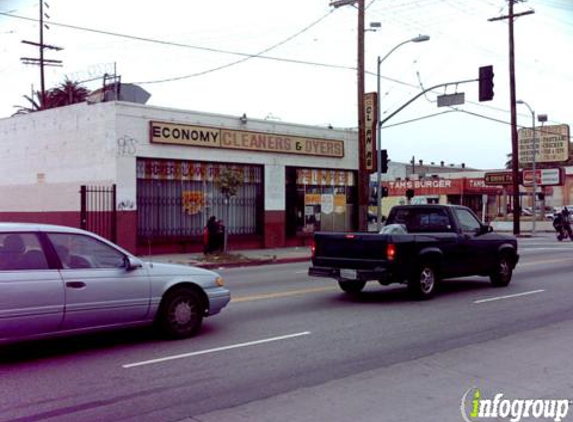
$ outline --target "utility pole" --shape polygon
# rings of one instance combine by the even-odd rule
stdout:
[[[358,52],[357,74],[358,96],[358,132],[359,166],[357,182],[358,198],[358,217],[357,219],[359,231],[368,231],[368,226],[367,213],[368,209],[369,197],[370,172],[366,169],[366,152],[365,107],[364,92],[365,88],[364,75],[364,38],[365,32],[364,28],[365,12],[365,0],[338,0],[330,3],[331,6],[338,7],[357,3],[358,13],[358,44],[357,48]]]
[[[358,104],[359,160],[358,183],[358,227],[360,231],[368,231],[368,222],[367,218],[369,198],[370,173],[366,167],[366,150],[365,127],[365,112],[364,108],[365,104],[364,97],[365,84],[364,77],[364,40],[365,0],[358,0],[358,62],[357,66],[358,70],[357,81],[358,79]]]
[[[516,14],[514,12],[514,3],[524,0],[508,0],[509,6],[509,14],[506,16],[502,16],[495,18],[487,19],[490,21],[495,21],[509,19],[509,62],[510,84],[510,96],[512,155],[512,181],[513,223],[513,231],[514,235],[520,235],[520,212],[519,187],[518,146],[517,118],[516,111],[516,95],[515,72],[514,18],[534,13],[532,10]]]
[[[44,27],[48,28],[44,21],[44,17],[50,17],[44,13],[44,6],[49,7],[48,3],[45,3],[44,0],[39,0],[39,7],[40,14],[39,19],[39,43],[30,41],[22,40],[23,43],[35,46],[39,48],[39,58],[22,57],[21,60],[24,64],[29,64],[38,65],[40,68],[40,108],[43,109],[45,102],[45,77],[44,66],[55,66],[62,67],[62,60],[52,60],[44,58],[44,50],[49,49],[57,51],[61,51],[64,48],[46,44],[44,42]]]

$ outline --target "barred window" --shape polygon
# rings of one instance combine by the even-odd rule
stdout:
[[[212,215],[223,220],[229,235],[245,235],[260,234],[262,230],[260,223],[263,210],[263,191],[262,166],[256,166],[165,160],[139,159],[137,163],[137,188],[138,234],[139,239],[158,238],[164,239],[185,237],[201,235],[208,219]],[[217,184],[223,171],[230,168],[240,176],[241,183],[235,196],[231,197],[228,204],[224,195]]]

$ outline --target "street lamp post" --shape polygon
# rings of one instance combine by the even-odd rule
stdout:
[[[516,103],[525,105],[529,110],[531,114],[532,118],[532,147],[533,151],[532,158],[532,168],[533,178],[532,185],[533,189],[532,206],[532,234],[535,234],[536,230],[536,220],[537,216],[536,209],[536,192],[537,188],[536,165],[536,139],[535,116],[535,111],[530,107],[528,103],[522,100],[517,100]]]
[[[381,64],[390,54],[403,45],[412,42],[422,42],[427,41],[431,38],[427,35],[420,35],[416,37],[402,42],[393,48],[383,57],[378,56],[377,61],[377,231],[380,231],[381,227],[381,153],[381,109],[380,70]]]

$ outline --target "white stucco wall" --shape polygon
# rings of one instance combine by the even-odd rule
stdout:
[[[118,163],[118,203],[123,200],[135,202],[135,157],[148,157],[168,159],[206,161],[210,162],[256,164],[265,166],[264,175],[265,210],[285,210],[285,168],[288,166],[353,170],[358,168],[358,153],[356,132],[348,130],[339,130],[271,121],[248,119],[246,123],[241,123],[238,116],[211,114],[157,107],[151,107],[129,103],[117,103],[117,138],[121,144],[130,143],[130,148],[120,148]],[[154,144],[149,142],[149,121],[155,121],[247,131],[264,132],[318,138],[338,139],[344,141],[344,158],[336,158],[227,149],[178,145]]]
[[[136,202],[136,158],[140,157],[230,163],[256,164],[265,166],[265,210],[285,210],[285,166],[354,170],[359,166],[356,131],[323,128],[272,121],[248,119],[247,123],[241,123],[239,117],[148,106],[122,102],[90,104],[84,103],[0,120],[0,211],[76,211],[80,209],[79,190],[81,184],[96,185],[118,184],[117,201],[120,209],[134,210]],[[319,138],[338,139],[344,141],[344,158],[337,158],[224,149],[150,143],[149,121],[156,121],[221,128]]]
[[[47,110],[0,120],[0,211],[71,211],[78,210],[80,206],[79,188],[81,184],[112,184],[115,179],[115,146],[113,142],[115,121],[113,104],[105,104],[95,107],[83,103],[71,106]]]

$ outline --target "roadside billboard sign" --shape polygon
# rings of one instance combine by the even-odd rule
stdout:
[[[519,163],[533,163],[534,135],[535,133],[535,162],[561,162],[566,161],[569,157],[569,146],[570,132],[568,124],[554,125],[536,127],[534,132],[531,128],[523,128],[518,130],[518,139]]]
[[[496,186],[503,185],[512,185],[513,181],[512,172],[510,171],[500,171],[498,172],[491,172],[485,173],[484,177],[484,181],[486,185],[492,185]]]
[[[535,169],[536,183],[537,186],[558,186],[563,184],[563,171],[559,168],[546,168],[542,169]],[[523,186],[533,186],[533,170],[529,169],[525,169],[523,172]]]

